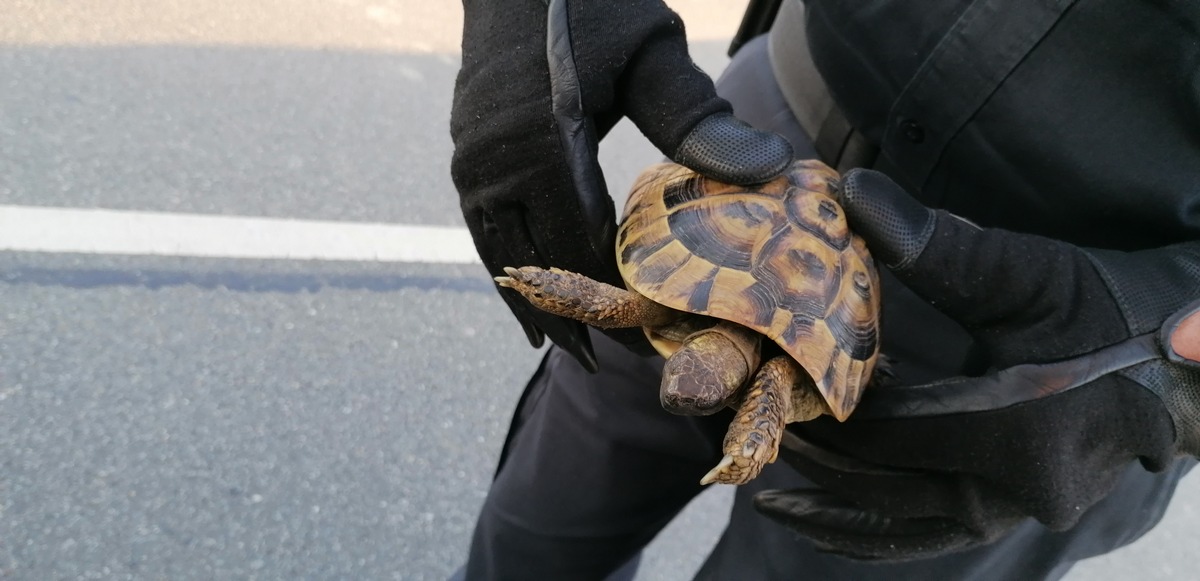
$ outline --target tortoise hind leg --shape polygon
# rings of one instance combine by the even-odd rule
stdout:
[[[824,403],[805,373],[795,361],[786,356],[776,356],[762,365],[741,402],[724,440],[723,447],[725,454],[720,463],[702,478],[701,483],[744,484],[755,478],[765,465],[775,461],[784,429],[789,420],[806,421],[821,415],[825,408]]]
[[[663,325],[679,318],[682,314],[650,300],[641,295],[600,282],[576,273],[555,268],[546,269],[530,266],[518,268],[508,267],[504,269],[508,276],[495,277],[495,281],[501,286],[515,290],[535,306],[550,313],[580,321],[599,328],[622,328],[644,326],[650,327]]]

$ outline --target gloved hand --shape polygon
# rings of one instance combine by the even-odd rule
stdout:
[[[1200,264],[1200,243],[1190,243],[1131,253],[1085,249],[1038,236],[980,228],[946,213],[925,208],[882,174],[857,169],[844,175],[839,194],[852,228],[866,240],[874,255],[913,291],[962,324],[985,349],[995,370],[984,377],[952,379],[923,386],[890,386],[869,390],[845,425],[826,420],[794,425],[781,450],[782,457],[823,490],[767,491],[756,497],[756,508],[815,541],[822,549],[862,559],[901,560],[936,556],[993,541],[1030,516],[1054,531],[1070,528],[1086,510],[1111,491],[1119,475],[1136,459],[1150,471],[1162,471],[1178,456],[1200,453]]]
[[[741,184],[764,182],[781,173],[791,161],[791,148],[782,137],[752,129],[732,116],[730,104],[717,97],[711,80],[689,59],[681,20],[659,0],[621,0],[613,2],[518,0],[466,0],[462,64],[455,90],[450,130],[455,146],[451,169],[466,221],[485,266],[496,276],[504,266],[556,266],[620,286],[615,257],[615,212],[596,158],[599,139],[623,116],[628,116],[657,148],[677,162],[718,180]],[[597,366],[583,325],[538,310],[511,291],[499,289],[533,345],[540,346],[544,333],[593,371]],[[624,342],[644,340],[638,330],[624,330]]]

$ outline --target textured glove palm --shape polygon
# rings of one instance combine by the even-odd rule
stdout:
[[[485,266],[496,276],[507,266],[556,266],[620,285],[614,257],[615,212],[596,158],[599,139],[623,116],[628,116],[663,154],[708,176],[734,183],[764,182],[781,172],[791,160],[791,148],[782,137],[753,129],[732,117],[729,103],[717,97],[711,80],[693,64],[688,54],[681,20],[659,0],[621,0],[614,2],[515,0],[466,0],[462,65],[455,91],[450,130],[456,147],[451,167],[466,221]],[[581,325],[537,310],[505,289],[500,291],[534,346],[541,345],[544,333],[591,369],[596,369],[590,343]],[[641,334],[625,331],[625,343]]]
[[[975,226],[946,213],[926,209],[880,173],[858,170],[845,175],[840,196],[852,226],[866,239],[874,254],[910,288],[963,325],[984,348],[997,372],[978,378],[959,378],[924,386],[883,387],[867,394],[847,424],[824,421],[803,425],[783,444],[782,457],[825,490],[769,491],[755,499],[759,510],[804,534],[826,550],[866,559],[898,560],[934,556],[993,541],[1030,516],[1057,531],[1073,526],[1087,509],[1111,491],[1121,473],[1137,459],[1149,470],[1163,470],[1177,455],[1200,453],[1200,373],[1195,366],[1195,338],[1185,338],[1200,326],[1196,296],[1200,252],[1194,243],[1132,253],[1087,250],[1046,238]]]

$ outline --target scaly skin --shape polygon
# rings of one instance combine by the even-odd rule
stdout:
[[[666,410],[685,415],[706,415],[736,404],[738,410],[722,445],[726,456],[700,483],[744,484],[756,477],[765,465],[776,460],[780,440],[787,421],[806,421],[829,411],[824,400],[801,367],[788,356],[777,356],[759,367],[762,335],[739,325],[672,310],[643,296],[567,271],[534,267],[504,268],[508,276],[494,279],[502,286],[515,290],[540,309],[602,328],[647,327],[664,337],[682,344],[665,362],[659,398]],[[742,390],[754,370],[754,384]]]
[[[654,302],[641,295],[600,282],[576,273],[555,268],[545,269],[527,266],[519,268],[508,267],[504,269],[508,276],[494,279],[500,286],[516,290],[539,309],[600,328],[657,327],[666,325],[686,315]]]
[[[806,381],[807,376],[795,361],[785,356],[776,356],[762,365],[740,403],[734,420],[731,424],[723,443],[724,456],[720,463],[702,478],[701,484],[717,483],[738,485],[746,483],[758,476],[764,466],[775,461],[783,432],[788,421],[806,421],[821,415],[826,409],[823,399]]]
[[[750,376],[759,367],[761,334],[735,324],[722,321],[711,327],[695,332],[683,340],[680,348],[669,357],[664,367],[660,391],[660,401],[664,409],[680,415],[710,415],[729,405]]]

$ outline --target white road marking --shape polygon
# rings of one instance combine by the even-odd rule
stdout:
[[[95,209],[58,208],[0,205],[0,250],[38,252],[302,260],[450,263],[468,264],[480,262],[466,228],[396,224],[344,222]]]

